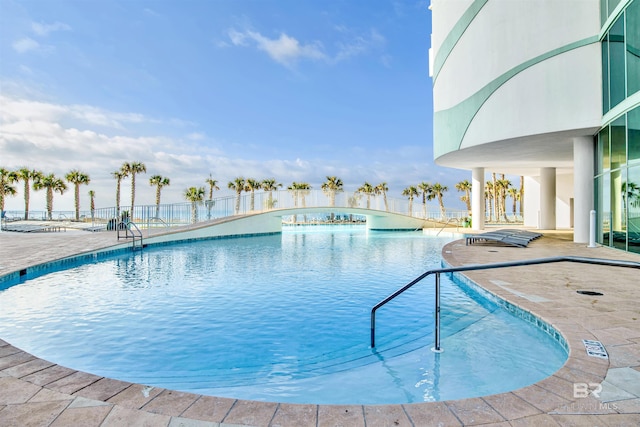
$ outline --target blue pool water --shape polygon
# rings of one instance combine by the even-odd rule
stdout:
[[[484,299],[475,300],[459,286],[442,277],[442,354],[431,352],[433,345],[433,279],[427,279],[378,311],[376,350],[369,348],[369,312],[377,302],[428,269],[440,267],[441,248],[447,240],[424,236],[421,232],[367,232],[363,227],[315,227],[290,227],[280,235],[202,241],[147,248],[141,252],[122,254],[27,280],[0,292],[0,338],[40,357],[68,367],[118,379],[196,393],[256,400],[326,404],[361,404],[404,403],[462,398],[508,391],[530,384],[554,373],[566,361],[566,352],[544,332]]]

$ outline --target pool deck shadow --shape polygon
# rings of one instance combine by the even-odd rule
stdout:
[[[563,367],[551,376],[535,384],[507,393],[450,401],[395,405],[307,405],[248,401],[199,395],[129,383],[77,371],[42,360],[0,339],[0,426],[191,426],[195,427],[232,426],[473,426],[640,426],[640,273],[636,269],[563,263],[470,272],[465,275],[480,286],[554,326],[566,339],[570,348],[569,358]],[[74,255],[112,247],[118,243],[114,232],[71,231],[38,234],[0,233],[0,276],[32,266]],[[466,246],[464,239],[449,243],[443,250],[443,259],[452,266],[510,261],[566,255],[635,261],[640,262],[640,256],[604,247],[590,248],[572,242],[562,235],[546,235],[524,248],[481,246]],[[610,358],[603,359],[587,356],[583,339],[601,341]],[[593,296],[578,294],[578,290],[598,291],[604,295]]]

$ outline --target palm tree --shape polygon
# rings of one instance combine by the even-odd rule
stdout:
[[[622,200],[622,209],[624,218],[628,218],[628,208],[631,207],[636,208],[640,206],[640,186],[634,182],[628,181],[630,182],[623,182],[621,186]]]
[[[472,209],[471,206],[471,193],[472,187],[471,183],[467,180],[459,181],[455,186],[457,191],[466,193],[460,197],[460,200],[466,203],[467,211],[470,213]]]
[[[520,176],[520,182],[519,195],[520,207],[519,205],[520,211],[520,216],[523,217],[524,215],[524,176]]]
[[[441,213],[441,218],[444,222],[446,219],[446,212],[443,201],[443,197],[444,193],[448,191],[448,187],[440,184],[441,183],[434,183],[432,187],[432,191],[431,198],[437,198],[440,207]]]
[[[496,173],[492,173],[492,190],[493,206],[494,208],[493,213],[495,216],[494,220],[497,222],[498,220],[498,208],[499,210],[498,201],[498,193],[497,184]]]
[[[267,209],[273,209],[277,201],[273,199],[272,191],[276,191],[284,185],[281,183],[277,183],[274,178],[270,178],[262,181],[262,189],[268,192]]]
[[[254,179],[248,178],[245,182],[245,186],[244,191],[246,192],[250,192],[250,211],[254,211],[255,209],[255,191],[256,189],[260,189],[262,186],[262,182],[256,180]]]
[[[334,176],[327,176],[327,181],[321,185],[321,189],[325,195],[328,195],[330,203],[330,206],[335,206],[335,200],[337,192],[343,192],[343,183],[341,179]]]
[[[519,199],[519,190],[513,187],[511,187],[507,189],[507,194],[511,197],[513,202],[512,207],[512,213],[515,219],[516,215],[516,208],[517,202]]]
[[[17,178],[16,173],[0,167],[0,217],[4,211],[5,201],[5,196],[9,195],[14,196],[17,192],[15,187],[10,184],[16,182]]]
[[[78,170],[74,169],[65,175],[65,179],[70,183],[74,185],[75,216],[75,220],[79,222],[80,200],[80,185],[83,184],[88,185],[90,181],[89,175]]]
[[[499,207],[500,216],[507,222],[509,222],[506,216],[506,199],[508,190],[511,186],[511,182],[503,177],[505,176],[503,174],[501,179],[497,180],[496,183],[498,191],[498,195]]]
[[[493,204],[494,199],[493,194],[493,184],[490,182],[486,182],[485,187],[485,193],[486,217],[488,220],[492,220],[495,212],[495,207]]]
[[[386,182],[382,182],[376,186],[374,190],[376,195],[380,195],[380,193],[383,197],[384,205],[385,207],[385,211],[388,211],[387,193],[389,189]]]
[[[299,184],[294,181],[291,185],[287,187],[287,190],[292,193],[294,202],[294,208],[298,208],[298,200],[300,195],[300,191]],[[297,223],[297,216],[295,213],[293,216],[293,224]]]
[[[309,195],[310,191],[312,187],[309,183],[303,182],[305,183],[298,183],[298,188],[300,192],[300,194],[299,192],[301,198],[302,206],[304,209],[306,206],[306,196]],[[306,219],[306,214],[305,217]]]
[[[88,194],[90,198],[90,208],[92,223],[93,223],[95,215],[95,191],[91,190],[88,193]]]
[[[330,206],[335,206],[336,192],[343,192],[343,183],[341,179],[334,176],[327,176],[327,181],[321,185],[322,192],[329,197]],[[333,221],[335,217],[335,213],[332,212],[330,215],[330,220]]]
[[[112,172],[112,176],[117,180],[116,191],[116,217],[119,217],[120,213],[120,203],[121,183],[122,179],[126,176],[120,170]]]
[[[136,175],[142,173],[146,173],[146,167],[144,163],[138,162],[133,162],[129,163],[123,163],[121,170],[125,177],[131,176],[131,204],[130,206],[131,218],[133,221],[134,211],[135,195]]]
[[[197,205],[203,201],[204,197],[205,191],[204,187],[191,187],[185,190],[184,196],[191,204],[191,223],[194,224],[198,222]]]
[[[211,211],[214,204],[213,199],[213,191],[216,190],[216,191],[221,189],[217,186],[218,181],[213,179],[211,174],[210,174],[208,179],[206,179],[206,183],[208,184],[209,188],[208,199],[205,203],[207,207],[207,219],[210,220],[211,218]]]
[[[432,191],[432,187],[430,183],[426,182],[421,182],[417,187],[418,191],[422,196],[423,216],[426,220],[427,214],[427,200],[432,200],[429,198]]]
[[[362,186],[358,188],[357,193],[361,193],[365,194],[367,198],[367,203],[365,208],[370,209],[370,200],[372,195],[375,194],[375,189],[370,183],[366,182],[362,185]]]
[[[42,172],[35,170],[36,169],[31,170],[25,167],[24,167],[15,172],[17,180],[20,181],[20,180],[24,182],[24,189],[25,211],[25,220],[28,220],[29,207],[30,195],[30,184],[31,180],[35,180],[42,177]]]
[[[403,190],[402,195],[408,197],[409,201],[408,208],[408,212],[409,216],[413,216],[412,211],[413,199],[419,195],[419,192],[416,186],[408,186]]]
[[[242,177],[238,177],[233,181],[228,182],[228,188],[236,192],[236,201],[234,213],[239,215],[241,193],[245,187],[245,179]]]
[[[170,179],[159,175],[153,175],[149,180],[150,187],[156,185],[156,211],[155,218],[159,218],[159,213],[161,198],[161,189],[166,186],[170,186]]]
[[[355,208],[359,206],[361,197],[360,191],[356,191],[352,196],[348,197],[347,203],[350,208]],[[353,222],[353,214],[349,212],[349,222]]]
[[[306,207],[306,201],[305,197],[309,194],[311,187],[308,183],[298,183],[294,181],[287,189],[288,190],[293,193],[294,203],[294,207],[298,207],[298,198],[300,198],[302,203],[302,207]],[[295,224],[297,221],[297,215],[294,214],[293,220]],[[306,223],[306,213],[304,216]]]
[[[622,183],[621,190],[623,194],[623,201],[626,207],[628,201],[629,206],[636,208],[640,207],[640,186],[633,182],[629,181]]]
[[[46,189],[46,201],[47,217],[50,221],[52,219],[53,197],[55,191],[59,192],[61,195],[67,190],[67,186],[62,179],[57,177],[52,173],[45,176],[41,175],[34,179],[34,183],[33,185],[35,190]]]

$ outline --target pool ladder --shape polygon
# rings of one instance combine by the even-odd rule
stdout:
[[[640,263],[629,261],[569,256],[541,258],[526,260],[505,262],[488,264],[478,264],[430,270],[422,274],[375,305],[371,311],[371,348],[375,348],[375,315],[377,310],[425,278],[431,275],[435,275],[435,345],[432,350],[439,353],[443,351],[440,344],[440,312],[441,308],[440,299],[440,273],[456,273],[460,272],[532,265],[562,262],[569,262],[640,269]]]
[[[117,224],[117,237],[119,241],[121,237],[127,239],[132,237],[132,250],[135,251],[138,247],[141,251],[143,248],[143,236],[141,231],[137,225],[133,222],[129,221],[124,221]],[[121,232],[124,232],[124,235],[121,235]],[[140,242],[136,245],[136,241]]]

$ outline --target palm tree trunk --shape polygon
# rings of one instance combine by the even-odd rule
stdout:
[[[159,218],[159,209],[161,197],[161,189],[160,185],[157,185],[156,192],[156,209],[155,218]]]
[[[135,173],[131,173],[131,199],[130,216],[132,222],[134,219],[134,212],[135,192]]]
[[[497,190],[496,177],[496,173],[492,173],[492,194],[493,210],[492,215],[493,213],[493,220],[497,222],[498,218],[498,214],[496,211],[498,207],[497,198]]]
[[[383,199],[385,207],[385,211],[386,211],[390,210],[388,208],[388,203],[387,199],[386,192],[383,192]]]
[[[79,221],[80,200],[80,184],[76,182],[75,187],[75,192],[74,196],[75,200],[75,217],[76,221]]]
[[[442,195],[438,195],[438,200],[441,212],[441,218],[444,222],[446,219],[446,212],[443,201]]]
[[[25,210],[25,220],[28,220],[29,204],[29,200],[30,196],[29,193],[30,189],[28,180],[25,180],[24,189]]]
[[[46,191],[47,191],[46,196],[46,206],[47,210],[48,220],[52,220],[52,212],[53,196],[53,192],[52,188],[48,187]]]
[[[465,200],[468,212],[471,213],[472,209],[471,204],[471,191],[467,189],[465,192],[466,192],[466,200]]]
[[[304,192],[301,196],[302,207],[305,208],[306,208],[306,200]],[[307,221],[307,217],[306,212],[303,216],[303,220],[306,224]]]
[[[520,202],[520,216],[524,217],[523,216],[524,208],[524,176],[520,176],[520,188],[519,193],[520,191],[520,198],[519,196]]]
[[[121,186],[121,182],[119,178],[117,182],[116,195],[116,217],[119,217],[120,213],[120,202]]]
[[[240,196],[241,198],[240,192],[237,192],[236,202],[235,209],[235,213],[236,215],[239,214],[240,206]]]
[[[191,211],[191,220],[192,224],[196,224],[197,222],[197,207],[195,202],[192,202]]]

